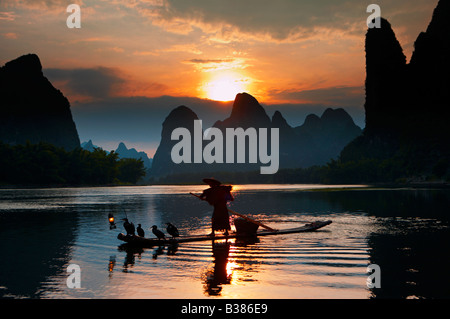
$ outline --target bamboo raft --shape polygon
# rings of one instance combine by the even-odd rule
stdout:
[[[190,242],[231,239],[236,238],[248,238],[262,236],[289,234],[295,233],[310,232],[320,229],[332,223],[332,220],[326,221],[318,221],[304,225],[300,227],[272,231],[268,230],[259,231],[255,234],[241,233],[233,233],[226,235],[217,235],[213,237],[206,235],[188,236],[184,236],[173,238],[162,239],[141,237],[136,235],[126,235],[122,233],[118,234],[117,238],[120,240],[125,242],[130,245],[138,247],[148,248],[158,246]]]

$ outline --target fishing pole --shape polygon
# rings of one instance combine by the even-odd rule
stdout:
[[[127,213],[124,208],[121,208],[124,213],[125,213],[126,219],[128,219]]]

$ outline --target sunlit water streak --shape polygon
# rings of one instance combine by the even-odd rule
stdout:
[[[427,273],[429,264],[420,265],[411,255],[421,250],[420,241],[440,242],[448,236],[448,219],[443,211],[449,197],[447,192],[404,190],[370,190],[357,186],[346,186],[347,191],[335,186],[313,185],[240,185],[235,187],[235,201],[231,207],[278,229],[296,227],[306,222],[331,219],[334,223],[316,232],[263,237],[255,241],[204,242],[184,243],[174,247],[156,247],[149,249],[125,249],[116,237],[122,230],[120,219],[127,215],[136,224],[141,222],[148,236],[152,236],[149,227],[154,224],[161,228],[167,220],[175,223],[183,235],[205,234],[210,231],[211,207],[187,194],[202,191],[206,186],[181,186],[0,190],[0,274],[0,296],[16,298],[276,298],[368,298],[385,294],[366,288],[367,265],[373,262],[383,263],[384,274],[388,277],[404,276],[401,286],[386,290],[386,295],[393,294],[398,297],[429,297],[429,292],[421,288],[422,277],[436,279]],[[81,289],[69,289],[66,284],[68,264],[78,264],[82,270]],[[106,217],[111,211],[116,217],[118,229],[110,231]],[[392,253],[406,265],[390,265],[384,260]],[[423,212],[420,205],[425,201],[433,213]],[[430,232],[441,237],[437,239],[425,237]],[[413,199],[413,208],[401,209]],[[444,267],[450,262],[443,258]],[[397,199],[398,203],[392,202],[391,196]],[[433,208],[429,204],[440,203]],[[391,241],[387,247],[384,241]]]

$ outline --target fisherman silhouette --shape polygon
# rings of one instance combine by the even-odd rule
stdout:
[[[209,179],[203,179],[203,181],[211,187],[207,189],[199,196],[200,199],[205,200],[214,207],[212,218],[212,231],[210,236],[214,237],[215,231],[224,231],[224,235],[228,235],[228,230],[231,230],[228,213],[227,202],[234,200],[234,199],[231,193],[232,186],[223,185],[220,181],[213,179],[207,178]]]

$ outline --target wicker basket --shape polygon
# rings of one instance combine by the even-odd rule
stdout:
[[[243,218],[239,217],[234,220],[234,224],[236,229],[236,233],[239,234],[256,234],[257,231],[259,227],[260,226],[247,220]]]

